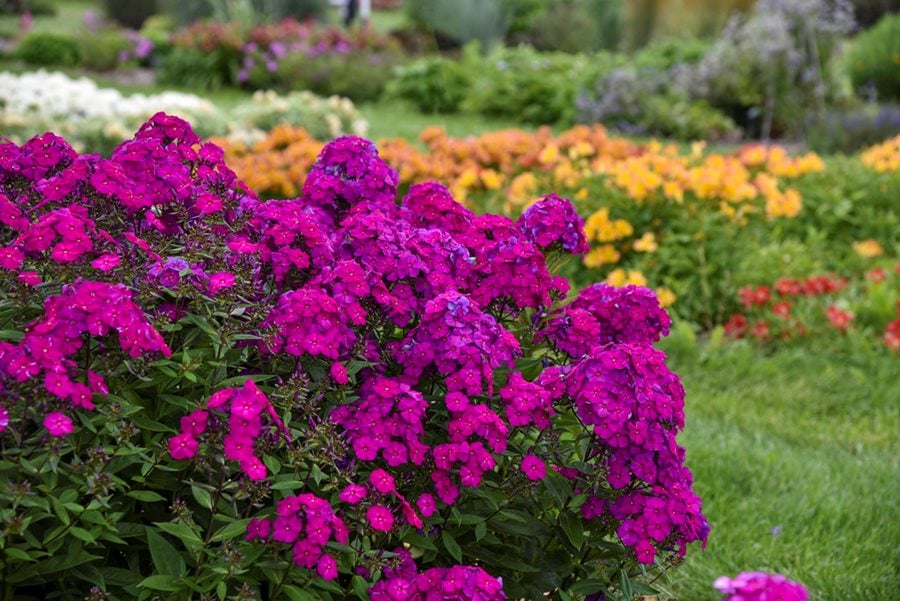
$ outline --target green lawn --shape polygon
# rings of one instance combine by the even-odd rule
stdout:
[[[710,585],[717,576],[752,570],[779,571],[808,585],[814,600],[866,601],[896,599],[900,585],[898,547],[900,540],[900,474],[898,470],[900,419],[900,387],[896,386],[900,359],[881,350],[851,349],[837,350],[810,345],[768,353],[743,345],[716,349],[701,345],[699,353],[679,351],[677,341],[666,345],[672,350],[671,365],[682,377],[687,391],[687,427],[681,438],[712,529],[707,550],[690,549],[686,563],[672,575],[669,589],[679,600],[698,601],[719,599]]]
[[[39,32],[74,33],[83,27],[85,11],[92,10],[102,14],[102,10],[98,2],[90,0],[57,0],[55,3],[57,7],[56,15],[37,15],[32,18],[30,31]],[[18,32],[22,17],[11,15],[0,15],[0,38],[7,38],[15,36]]]
[[[534,129],[511,120],[490,118],[475,114],[465,114],[461,113],[445,115],[435,114],[428,115],[420,113],[402,101],[386,100],[375,103],[364,104],[358,107],[369,123],[368,137],[374,140],[393,137],[402,137],[415,141],[425,127],[437,125],[442,126],[452,136],[463,136],[474,135],[489,131],[511,128]]]

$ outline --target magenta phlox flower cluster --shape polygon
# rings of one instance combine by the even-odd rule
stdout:
[[[541,250],[509,218],[497,215],[480,215],[473,220],[472,228],[459,238],[476,253],[477,278],[470,292],[472,298],[485,308],[497,299],[512,300],[512,306],[504,307],[510,310],[550,306],[553,279],[548,270],[545,258]]]
[[[334,140],[325,147],[308,175],[304,185],[302,197],[306,203],[323,208],[339,221],[352,206],[362,201],[374,205],[394,206],[399,178],[398,173],[378,157],[377,149],[372,142],[356,136],[342,136]]]
[[[55,398],[68,401],[72,406],[92,410],[94,394],[107,395],[108,390],[105,380],[100,374],[87,370],[81,382],[76,374],[84,373],[71,357],[85,345],[85,334],[98,338],[117,331],[121,348],[132,358],[154,353],[170,356],[171,352],[161,336],[151,325],[138,305],[133,302],[131,293],[125,286],[94,281],[80,281],[63,287],[61,294],[46,298],[43,316],[29,326],[23,339],[16,345],[0,341],[0,375],[21,383],[43,374],[44,389]]]
[[[171,456],[178,460],[191,459],[197,454],[203,435],[208,431],[211,410],[227,414],[228,430],[222,441],[224,455],[227,459],[238,462],[241,470],[252,480],[263,480],[267,475],[267,468],[255,452],[256,440],[274,427],[283,436],[287,437],[288,431],[268,398],[256,385],[254,381],[248,379],[241,388],[227,388],[219,390],[210,397],[205,409],[198,409],[181,419],[181,430],[179,434],[170,438],[168,444]]]
[[[446,232],[455,237],[462,236],[470,231],[475,215],[468,209],[453,199],[448,189],[444,186],[436,182],[412,184],[407,194],[402,198],[401,207],[404,218],[416,227],[427,229],[436,229]]]
[[[474,566],[456,565],[449,568],[433,568],[420,572],[410,554],[402,548],[395,551],[402,559],[397,567],[385,569],[382,579],[369,589],[368,593],[373,601],[501,601],[507,598],[502,588],[502,581],[490,575],[481,568]]]
[[[520,229],[541,249],[548,249],[558,244],[564,251],[575,254],[586,254],[590,249],[584,230],[584,223],[576,211],[570,200],[558,196],[554,194],[549,194],[533,204],[522,214],[517,223]]]
[[[381,376],[375,376],[360,385],[360,400],[338,407],[331,414],[331,420],[343,427],[356,458],[363,461],[374,461],[379,454],[389,467],[398,467],[410,462],[416,465],[422,465],[429,447],[424,442],[427,403],[421,394],[406,384]]]
[[[434,367],[438,373],[447,377],[445,381],[448,391],[460,391],[470,395],[477,395],[492,387],[492,370],[505,365],[511,369],[514,359],[522,353],[517,339],[491,316],[481,311],[477,303],[459,292],[445,292],[428,302],[421,321],[396,348],[395,355],[399,363],[404,366],[404,377],[415,383],[428,368]]]
[[[230,249],[240,252],[259,252],[260,261],[271,266],[276,282],[281,283],[293,272],[304,274],[325,268],[334,261],[333,247],[328,215],[322,210],[297,200],[273,200],[261,204],[253,211],[253,229],[259,233],[257,242],[251,242],[246,236],[236,237],[229,244]]]
[[[523,427],[533,424],[542,430],[551,426],[550,419],[554,413],[553,404],[553,398],[550,391],[537,383],[526,381],[520,372],[515,372],[509,378],[506,385],[499,390],[500,399],[506,404],[505,414],[509,425]]]
[[[727,601],[808,601],[808,592],[802,584],[790,580],[780,574],[772,574],[761,572],[744,572],[733,578],[723,576],[717,579],[713,585],[717,590],[726,595],[722,600]]]
[[[264,324],[276,327],[278,332],[272,341],[266,345],[266,351],[271,353],[284,352],[294,356],[317,355],[336,360],[354,344],[356,337],[352,329],[347,324],[347,316],[338,303],[324,291],[317,288],[305,287],[282,294]]]
[[[248,526],[245,539],[249,541],[272,541],[292,546],[293,563],[303,568],[311,569],[315,568],[319,576],[328,581],[335,580],[338,575],[337,561],[325,551],[326,544],[332,540],[344,545],[349,542],[349,531],[343,519],[336,514],[328,501],[308,492],[283,498],[276,504],[276,517],[253,518]]]
[[[549,326],[539,335],[548,337],[556,346],[574,357],[579,357],[588,353],[593,346],[600,344],[633,342],[651,344],[668,334],[671,319],[660,305],[655,295],[650,289],[631,285],[619,288],[603,283],[596,283],[581,290],[574,300],[559,311],[550,321]]]
[[[658,548],[675,544],[682,554],[687,543],[705,539],[709,528],[700,510],[700,500],[691,489],[692,475],[684,465],[684,451],[676,444],[675,435],[684,425],[684,391],[677,377],[667,370],[662,352],[641,344],[612,344],[595,348],[589,356],[575,364],[566,376],[566,385],[579,417],[587,425],[592,426],[599,443],[596,451],[606,457],[606,481],[612,489],[623,491],[641,488],[616,498],[609,505],[609,514],[621,523],[617,531],[623,543],[634,548],[638,561],[652,564]]]

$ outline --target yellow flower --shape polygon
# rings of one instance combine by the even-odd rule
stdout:
[[[480,175],[482,182],[487,190],[495,190],[500,188],[502,181],[501,176],[497,172],[492,169],[487,169],[482,171]]]
[[[638,239],[633,242],[633,249],[638,252],[648,252],[646,253],[654,252],[658,247],[655,236],[652,232],[646,232]]]
[[[605,244],[594,248],[584,257],[583,261],[585,266],[591,268],[596,268],[606,264],[612,264],[617,262],[620,258],[620,253],[611,244]]]
[[[538,157],[538,161],[545,166],[555,163],[559,157],[559,147],[555,144],[551,143],[542,150]]]
[[[574,194],[574,199],[580,201],[585,199],[589,196],[589,191],[586,187],[582,187]]]
[[[659,287],[655,289],[656,295],[661,306],[665,308],[671,306],[675,302],[677,297],[674,292],[670,289],[666,287]]]
[[[624,270],[619,268],[613,270],[607,277],[605,281],[609,284],[618,287],[622,287],[627,285],[646,286],[647,284],[647,280],[640,271],[632,270]]]
[[[854,250],[861,258],[872,258],[880,256],[885,252],[883,248],[875,239],[869,239],[857,242],[852,245]]]

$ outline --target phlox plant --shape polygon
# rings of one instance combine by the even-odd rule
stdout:
[[[550,194],[517,219],[471,213],[437,183],[416,184],[397,202],[397,173],[379,158],[374,144],[357,137],[338,138],[323,149],[298,198],[262,202],[225,166],[221,149],[198,138],[185,121],[158,113],[107,159],[75,153],[61,137],[47,133],[20,145],[0,146],[0,598],[125,599],[506,599],[628,599],[651,592],[660,573],[678,564],[692,541],[705,541],[709,531],[676,435],[684,424],[684,389],[653,344],[668,331],[670,320],[649,289],[596,284],[570,296],[569,285],[549,268],[588,249],[582,224],[569,201]]]

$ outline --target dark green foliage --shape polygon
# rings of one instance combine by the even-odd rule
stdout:
[[[159,0],[103,0],[103,5],[107,15],[112,19],[129,28],[134,29],[139,29],[147,18],[159,12],[161,6]]]
[[[5,14],[22,14],[27,10],[32,16],[44,16],[55,15],[57,12],[57,7],[54,0],[0,0],[0,15]]]
[[[250,0],[249,5],[253,13],[255,23],[279,21],[288,18],[294,18],[298,20],[321,19],[327,15],[328,5],[328,0]],[[235,16],[229,12],[230,5],[222,0],[192,0],[187,2],[176,0],[165,0],[165,11],[171,15],[176,22],[182,26],[209,18],[222,19]]]
[[[175,47],[164,56],[156,73],[157,83],[180,86],[203,90],[216,90],[228,84],[231,79],[223,69],[217,53],[205,53],[199,50],[189,48]]]
[[[36,32],[28,35],[21,43],[16,51],[16,56],[28,64],[40,66],[76,66],[80,60],[80,52],[77,40],[71,36],[48,32]]]
[[[451,113],[457,111],[465,97],[471,84],[469,76],[459,63],[444,58],[434,57],[419,60],[399,69],[396,78],[391,82],[390,91],[392,96],[404,99],[412,103],[423,113]]]
[[[540,53],[527,46],[499,49],[481,59],[470,56],[467,60],[467,68],[478,74],[467,102],[468,108],[488,116],[514,117],[525,123],[536,125],[573,122],[576,97],[580,90],[590,85],[597,77],[597,73],[607,68],[615,59],[611,55],[599,54],[590,56],[561,53]]]
[[[118,66],[120,53],[127,50],[130,44],[120,30],[102,30],[80,37],[78,43],[81,65],[88,69],[98,71],[108,71],[114,69]]]
[[[616,50],[621,42],[622,10],[622,0],[554,0],[543,2],[542,10],[534,16],[521,38],[529,42],[539,49],[569,52],[590,52],[600,50]]]
[[[854,85],[858,87],[872,86],[881,100],[900,100],[900,14],[891,14],[881,19],[875,27],[860,34],[854,39],[846,60],[848,69]]]
[[[380,53],[364,50],[348,54],[328,53],[313,57],[302,54],[293,54],[281,60],[275,73],[268,73],[263,66],[258,66],[250,72],[249,86],[257,88],[272,88],[280,91],[301,90],[308,90],[321,95],[334,95],[345,96],[356,102],[376,100],[381,97],[395,67],[400,59],[399,55],[391,51]]]

